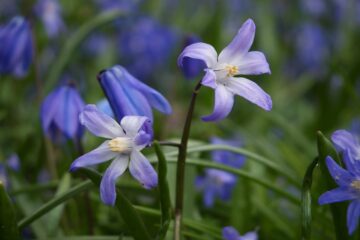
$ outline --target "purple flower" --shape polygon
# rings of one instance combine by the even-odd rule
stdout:
[[[256,231],[246,233],[245,235],[241,236],[240,235],[236,229],[230,226],[229,226],[222,228],[222,235],[224,239],[225,240],[256,240],[258,239],[258,235]]]
[[[272,109],[272,101],[270,96],[266,93],[255,83],[243,77],[236,77],[239,75],[256,75],[266,73],[270,73],[269,65],[263,53],[256,51],[249,51],[254,39],[255,33],[255,23],[249,18],[241,27],[232,42],[218,55],[214,48],[210,45],[205,43],[195,43],[185,48],[178,58],[178,65],[182,66],[184,57],[188,57],[203,60],[206,64],[207,68],[205,69],[206,73],[202,81],[202,85],[215,89],[215,104],[213,114],[201,118],[205,121],[218,121],[226,117],[230,112],[233,106],[234,100],[234,95],[239,95],[268,111]]]
[[[121,120],[120,125],[112,118],[98,110],[95,105],[87,105],[84,110],[80,115],[80,121],[91,132],[95,135],[101,137],[108,139],[97,148],[90,152],[85,154],[74,161],[71,166],[70,171],[74,171],[78,168],[98,164],[113,159],[110,165],[107,169],[101,181],[100,188],[100,193],[102,201],[108,205],[115,205],[116,193],[115,187],[116,181],[125,171],[129,167],[130,174],[143,185],[147,189],[157,186],[158,181],[157,174],[152,166],[145,156],[141,154],[141,150],[151,143],[152,139],[152,123],[147,117],[139,116],[126,116]]]
[[[98,76],[98,79],[103,90],[117,119],[120,121],[123,117],[128,115],[145,116],[152,120],[153,116],[151,107],[156,109],[165,114],[170,114],[172,110],[170,105],[168,102],[160,93],[146,85],[134,77],[124,68],[118,65],[101,72]]]
[[[203,61],[201,60],[186,57],[183,59],[182,66],[182,71],[184,74],[186,78],[190,79],[195,77],[201,73],[205,67],[205,65]],[[185,47],[192,44],[199,42],[200,42],[200,38],[196,37],[198,36],[190,35],[192,36],[187,36],[185,40]]]
[[[360,164],[359,160],[355,160],[352,156],[348,148],[344,153],[344,162],[347,170],[341,168],[329,155],[326,159],[326,164],[329,171],[332,177],[339,187],[326,192],[319,197],[318,201],[320,205],[351,200],[347,210],[347,225],[349,234],[351,234],[356,230],[358,223],[360,215]]]
[[[224,150],[214,150],[216,151],[212,151],[212,159],[216,162],[237,168],[241,168],[245,162],[245,156],[239,154]],[[239,147],[243,145],[241,141],[236,139],[228,140],[221,139],[221,138],[214,137],[212,138],[211,139],[211,143],[214,144],[227,145],[235,147]]]
[[[35,6],[35,10],[36,14],[40,17],[45,27],[46,32],[49,37],[54,37],[60,33],[61,31],[65,29],[65,27],[61,14],[61,7],[58,1],[56,0],[38,0],[37,4]]]
[[[16,153],[14,153],[10,155],[7,159],[6,163],[9,168],[14,171],[17,172],[19,171],[21,166],[19,157],[18,156]]]
[[[332,134],[331,139],[332,141],[335,145],[337,149],[341,152],[348,150],[349,152],[352,156],[352,158],[358,161],[360,160],[360,143],[358,137],[351,133],[345,130],[337,130]]]
[[[203,202],[206,207],[212,207],[214,204],[216,196],[225,201],[229,200],[234,186],[235,186],[237,179],[233,174],[221,170],[213,169],[205,169],[205,176],[198,176],[195,181],[195,185],[198,190],[203,191]]]
[[[79,115],[85,105],[80,95],[74,86],[70,84],[68,84],[57,88],[46,97],[42,104],[41,109],[41,122],[44,133],[48,136],[55,141],[61,141],[64,137],[68,139],[80,139],[83,133],[83,128],[79,121]]]
[[[0,40],[1,44],[0,53],[0,74],[9,74],[19,78],[25,76],[28,70],[33,59],[33,43],[31,31],[29,23],[22,17],[18,16],[13,18],[6,26],[0,28]]]

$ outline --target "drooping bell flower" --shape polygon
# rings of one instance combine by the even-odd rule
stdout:
[[[98,79],[103,90],[118,121],[120,121],[123,117],[128,115],[145,116],[152,120],[153,116],[151,107],[152,107],[165,114],[170,114],[172,110],[170,105],[166,99],[158,92],[140,81],[131,75],[126,69],[119,65],[113,67],[103,71],[98,75]]]
[[[12,75],[19,78],[24,77],[27,73],[33,59],[33,43],[30,25],[23,17],[17,16],[12,19],[8,24],[4,26],[0,26],[0,41],[1,45],[0,50],[0,74],[8,75]]]
[[[202,85],[215,89],[215,103],[213,113],[201,118],[205,121],[218,121],[223,119],[231,112],[234,102],[234,95],[238,95],[268,111],[272,109],[272,101],[270,96],[266,93],[255,83],[239,75],[257,75],[266,73],[270,73],[269,65],[263,53],[258,51],[249,51],[255,36],[255,23],[249,18],[241,27],[232,42],[218,54],[212,46],[202,42],[193,44],[185,48],[178,58],[178,65],[182,66],[185,57],[203,60],[208,68],[205,68],[206,73],[202,80]]]
[[[346,201],[351,201],[348,207],[347,212],[347,224],[349,235],[353,234],[356,229],[357,228],[360,216],[360,161],[355,159],[348,148],[343,154],[343,158],[345,165],[346,169],[341,168],[329,155],[326,159],[326,164],[330,174],[339,187],[328,191],[324,193],[319,197],[318,201],[320,205],[339,202]]]
[[[83,109],[85,105],[80,95],[73,84],[67,84],[57,88],[46,97],[43,102],[41,108],[41,122],[44,133],[54,141],[57,142],[61,141],[65,139],[80,139],[84,133],[83,128],[79,120],[79,114]]]
[[[232,191],[235,185],[237,180],[236,176],[228,172],[216,169],[205,169],[205,176],[198,176],[195,180],[195,186],[198,190],[203,192],[203,202],[206,207],[213,207],[216,198],[226,201],[230,199]]]
[[[38,0],[38,1],[35,6],[35,11],[36,13],[43,23],[47,34],[50,38],[57,36],[59,33],[65,29],[65,25],[62,18],[61,11],[61,7],[58,1],[56,0]]]
[[[147,117],[141,116],[127,116],[121,119],[120,124],[107,115],[99,111],[95,105],[87,105],[84,110],[80,115],[80,121],[88,130],[98,137],[102,137],[107,139],[97,148],[92,151],[85,154],[74,161],[71,166],[70,171],[74,171],[78,168],[94,165],[108,161],[113,159],[102,178],[100,186],[100,195],[103,202],[108,205],[114,205],[116,198],[116,181],[125,171],[128,167],[132,176],[138,181],[147,189],[157,186],[158,180],[157,173],[143,154],[140,151],[151,143],[153,134],[152,131],[152,122]]]
[[[245,161],[245,156],[241,154],[239,154],[224,150],[214,150],[216,151],[212,151],[212,159],[216,162],[230,166],[236,168],[240,168],[244,165]],[[233,139],[227,140],[215,137],[214,137],[210,139],[212,144],[226,145],[235,147],[239,147],[243,145],[243,143],[238,139]]]
[[[199,75],[203,70],[206,67],[203,61],[186,57],[183,61],[182,64],[182,68],[181,66],[182,71],[186,78],[190,79],[195,77]],[[187,46],[195,43],[200,42],[200,38],[194,35],[191,35],[186,37],[184,47],[188,47]]]
[[[258,235],[256,231],[249,232],[244,235],[241,236],[238,231],[234,228],[230,226],[229,226],[222,228],[222,235],[224,240],[256,240],[258,239]]]

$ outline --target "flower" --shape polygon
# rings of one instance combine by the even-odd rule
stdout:
[[[230,226],[229,226],[222,228],[222,235],[224,239],[225,240],[256,240],[258,239],[258,235],[256,231],[246,233],[245,235],[241,236],[240,235],[236,229]]]
[[[349,234],[351,234],[356,230],[358,223],[360,215],[360,162],[354,159],[348,148],[344,153],[344,162],[347,170],[341,168],[329,155],[326,159],[326,164],[330,174],[339,187],[331,190],[324,193],[319,197],[318,201],[320,205],[351,200],[347,210],[347,225]]]
[[[186,78],[190,79],[196,77],[205,67],[205,65],[203,61],[196,59],[189,58],[185,58],[182,63],[182,71]],[[185,47],[187,46],[195,43],[200,42],[200,40],[197,36],[193,35],[189,35],[191,36],[187,36],[185,40]]]
[[[160,93],[146,85],[131,75],[126,69],[119,65],[113,67],[103,71],[98,75],[98,79],[103,90],[117,119],[120,121],[123,117],[128,115],[145,116],[152,120],[153,116],[151,108],[152,107],[166,114],[170,114],[172,110],[170,105],[168,102]]]
[[[67,84],[57,88],[46,97],[43,102],[41,108],[41,122],[43,130],[45,134],[55,141],[61,141],[64,137],[68,139],[80,139],[83,134],[83,128],[79,121],[79,115],[85,105],[80,95],[73,84]]]
[[[216,151],[212,151],[212,159],[216,162],[237,168],[241,168],[245,162],[245,156],[243,155],[224,150],[214,150]],[[214,137],[210,139],[212,144],[230,145],[229,146],[239,147],[243,144],[242,143],[241,141],[236,139],[226,140],[220,138]]]
[[[352,158],[356,160],[360,160],[360,144],[359,140],[357,136],[345,130],[337,130],[332,134],[331,139],[335,145],[337,149],[341,152],[348,150],[352,156]]]
[[[268,111],[272,109],[272,101],[270,96],[266,93],[255,83],[243,77],[236,77],[239,75],[256,75],[270,72],[269,66],[263,53],[256,51],[249,51],[254,39],[255,33],[255,23],[249,18],[241,27],[235,37],[229,45],[220,52],[219,56],[211,45],[204,43],[195,43],[185,48],[178,58],[178,65],[182,66],[185,57],[203,60],[207,67],[205,70],[206,74],[202,80],[202,85],[215,89],[215,104],[213,113],[201,118],[205,121],[218,121],[226,117],[230,112],[233,106],[234,100],[234,95],[239,95]]]
[[[92,133],[97,136],[109,139],[104,142],[97,148],[92,151],[81,156],[74,161],[71,166],[70,171],[74,171],[78,168],[98,164],[113,159],[110,165],[107,169],[101,181],[100,188],[100,193],[102,201],[108,205],[115,205],[116,193],[115,186],[117,178],[121,176],[129,166],[130,174],[143,185],[147,189],[157,186],[158,181],[157,174],[150,163],[140,151],[152,142],[153,135],[151,126],[152,122],[146,117],[142,116],[126,116],[121,120],[120,125],[112,118],[98,110],[95,105],[87,105],[80,115],[80,121]]]
[[[58,1],[56,0],[38,0],[37,4],[35,6],[35,10],[36,14],[40,17],[45,27],[46,32],[49,37],[54,37],[60,33],[61,31],[65,29],[65,25],[62,19],[61,12],[61,7]]]
[[[97,108],[102,112],[113,118],[114,118],[114,114],[108,101],[106,98],[104,98],[102,99],[96,103]]]
[[[33,43],[31,31],[29,23],[23,17],[17,16],[12,19],[6,26],[0,28],[0,40],[1,44],[0,53],[0,74],[9,74],[20,78],[25,76],[30,66],[33,59]]]
[[[214,204],[216,196],[225,201],[230,200],[232,190],[236,183],[237,179],[233,174],[221,170],[213,169],[205,169],[205,176],[198,176],[195,181],[195,185],[197,189],[203,191],[204,196],[203,199],[204,205],[207,207],[212,207]]]

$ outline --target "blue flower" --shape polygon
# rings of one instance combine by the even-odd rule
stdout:
[[[216,151],[212,151],[212,159],[216,162],[237,168],[241,168],[245,162],[245,156],[241,154],[239,154],[224,150],[214,150]],[[241,141],[236,139],[226,140],[220,138],[214,137],[212,138],[211,139],[211,143],[214,144],[227,145],[235,147],[239,147],[243,145]]]
[[[20,160],[17,154],[15,153],[14,153],[10,155],[7,159],[6,163],[9,168],[16,172],[20,171],[21,163],[20,165]]]
[[[182,63],[182,70],[186,78],[190,79],[195,77],[201,73],[205,67],[205,65],[203,61],[196,59],[185,57]],[[184,47],[195,43],[200,42],[200,38],[196,37],[198,36],[191,35],[186,37]]]
[[[360,160],[360,143],[358,137],[351,133],[345,130],[337,130],[332,134],[331,139],[332,141],[335,145],[338,150],[338,151],[343,152],[348,150],[352,156],[352,158],[358,161]]]
[[[46,32],[49,37],[54,37],[60,33],[61,31],[65,29],[65,25],[62,19],[61,12],[61,7],[58,1],[56,0],[38,0],[37,4],[35,6],[35,10],[36,14],[40,17],[45,27]]]
[[[26,74],[30,66],[33,59],[33,43],[31,31],[29,23],[22,17],[17,17],[13,18],[5,27],[0,27],[0,40],[1,44],[0,53],[0,74],[8,74],[12,75],[16,77],[24,77]]]
[[[10,183],[9,179],[8,170],[14,171],[15,172],[19,172],[20,168],[20,161],[18,156],[16,153],[12,153],[6,160],[5,163],[1,163],[0,161],[0,182],[2,182],[5,187],[5,188],[9,188],[11,184]]]
[[[117,9],[127,11],[131,11],[136,9],[137,8],[140,1],[141,0],[95,0],[96,4],[101,8],[106,11]]]
[[[318,201],[320,205],[351,200],[347,210],[347,225],[349,234],[352,234],[357,228],[360,215],[360,164],[359,160],[354,159],[351,154],[349,148],[344,153],[344,162],[347,170],[341,168],[329,155],[326,159],[326,164],[329,171],[332,177],[339,187],[326,192],[319,197]]]
[[[108,101],[105,97],[104,99],[103,99],[99,101],[98,101],[96,105],[99,110],[104,113],[113,118],[114,118],[114,114]]]
[[[170,114],[172,110],[170,105],[168,102],[160,93],[146,85],[134,77],[124,68],[118,65],[99,73],[98,79],[103,90],[118,121],[120,121],[123,117],[128,115],[145,116],[152,120],[153,116],[151,107],[156,109],[165,114]]]
[[[258,239],[258,235],[256,231],[246,233],[245,235],[241,236],[240,235],[236,229],[230,226],[229,226],[222,228],[222,235],[224,239],[225,240],[256,240]]]
[[[9,187],[8,175],[4,164],[0,163],[0,183],[2,183],[6,189],[7,188]]]
[[[55,141],[61,141],[65,138],[70,139],[80,139],[83,134],[83,128],[79,121],[79,115],[85,105],[80,95],[74,86],[70,84],[66,84],[68,85],[61,86],[57,88],[46,97],[43,102],[41,108],[41,122],[44,133],[48,136]]]
[[[219,56],[211,45],[204,43],[195,43],[185,48],[178,58],[178,65],[182,66],[185,57],[203,60],[206,64],[207,68],[205,69],[206,73],[202,81],[202,85],[215,89],[215,104],[213,113],[201,118],[205,121],[218,121],[223,119],[231,112],[234,102],[234,95],[238,95],[268,111],[272,109],[272,101],[270,96],[266,93],[255,83],[243,77],[236,77],[239,75],[254,75],[270,73],[269,65],[263,53],[256,51],[249,51],[255,36],[255,23],[249,18],[241,27],[235,37],[229,45],[220,52]]]
[[[126,116],[121,120],[120,125],[112,118],[98,110],[95,105],[87,105],[84,110],[80,115],[80,121],[91,132],[95,135],[101,137],[108,139],[97,148],[90,152],[76,159],[72,164],[70,170],[73,171],[79,168],[98,164],[113,159],[110,165],[107,169],[102,179],[100,186],[100,193],[102,201],[108,205],[114,205],[116,198],[116,192],[115,187],[116,181],[125,171],[129,167],[130,174],[143,185],[147,189],[157,186],[158,181],[157,174],[150,163],[140,151],[151,143],[152,139],[152,123],[147,117],[139,116]]]
[[[203,191],[203,202],[206,207],[212,207],[214,204],[216,196],[217,197],[225,201],[229,200],[234,186],[235,186],[237,179],[233,174],[221,170],[213,169],[205,169],[205,176],[198,176],[195,181],[195,185],[197,189]]]

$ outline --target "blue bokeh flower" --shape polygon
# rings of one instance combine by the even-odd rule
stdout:
[[[57,36],[59,33],[65,29],[65,25],[62,18],[61,11],[61,7],[58,1],[56,0],[38,0],[38,1],[35,6],[35,11],[36,13],[43,23],[47,34],[50,38]]]
[[[240,168],[244,165],[245,161],[245,156],[241,154],[239,154],[224,150],[214,150],[216,151],[212,151],[212,159],[216,162],[230,166],[236,168]],[[229,139],[223,139],[215,137],[211,138],[211,140],[212,145],[213,144],[226,145],[235,147],[239,147],[243,145],[242,143],[243,142],[238,139],[233,139],[227,140]]]
[[[7,74],[12,75],[19,78],[24,77],[27,73],[33,59],[33,44],[32,35],[29,22],[22,17],[18,16],[12,19],[8,24],[0,28],[0,40],[1,44],[0,51],[0,74]]]
[[[240,236],[239,232],[234,228],[230,226],[229,226],[222,228],[222,235],[224,239],[225,240],[256,240],[258,239],[258,235],[256,231],[249,232],[244,235]]]
[[[358,161],[360,160],[360,145],[359,138],[355,135],[345,130],[337,130],[332,134],[331,139],[338,151],[343,152],[348,150],[352,156],[352,158]]]
[[[152,122],[147,117],[141,116],[126,116],[121,120],[120,125],[112,118],[98,110],[95,105],[87,105],[80,116],[81,123],[91,132],[95,135],[101,137],[108,139],[97,148],[90,152],[76,159],[72,164],[70,168],[72,172],[78,168],[98,164],[113,159],[110,165],[107,169],[101,181],[100,188],[100,193],[102,201],[108,205],[114,205],[116,198],[116,191],[115,187],[116,181],[125,171],[129,167],[130,174],[143,185],[147,189],[157,186],[158,180],[157,173],[146,158],[140,151],[151,143],[152,139]]]
[[[85,104],[75,86],[71,84],[67,84],[57,88],[48,95],[44,100],[41,107],[41,122],[44,133],[54,141],[59,142],[63,141],[65,136],[65,139],[79,139],[82,137],[84,130],[79,121],[79,113],[84,109]]]
[[[185,48],[178,58],[178,65],[182,66],[185,57],[203,60],[206,64],[207,68],[205,69],[206,73],[202,81],[202,85],[215,89],[215,104],[213,113],[201,118],[205,121],[218,121],[223,119],[231,112],[234,102],[234,95],[238,95],[268,111],[272,109],[272,101],[270,96],[261,89],[258,85],[251,81],[237,75],[257,75],[266,73],[270,73],[269,65],[263,53],[256,51],[249,51],[255,36],[255,23],[249,18],[241,27],[232,42],[218,54],[214,48],[210,45],[205,43],[195,43]]]
[[[98,75],[98,79],[103,90],[118,121],[120,121],[123,117],[128,115],[145,116],[152,120],[153,116],[151,107],[156,109],[165,114],[170,114],[172,111],[170,104],[161,94],[140,81],[134,77],[124,68],[121,66],[117,65],[113,67],[103,71]]]

